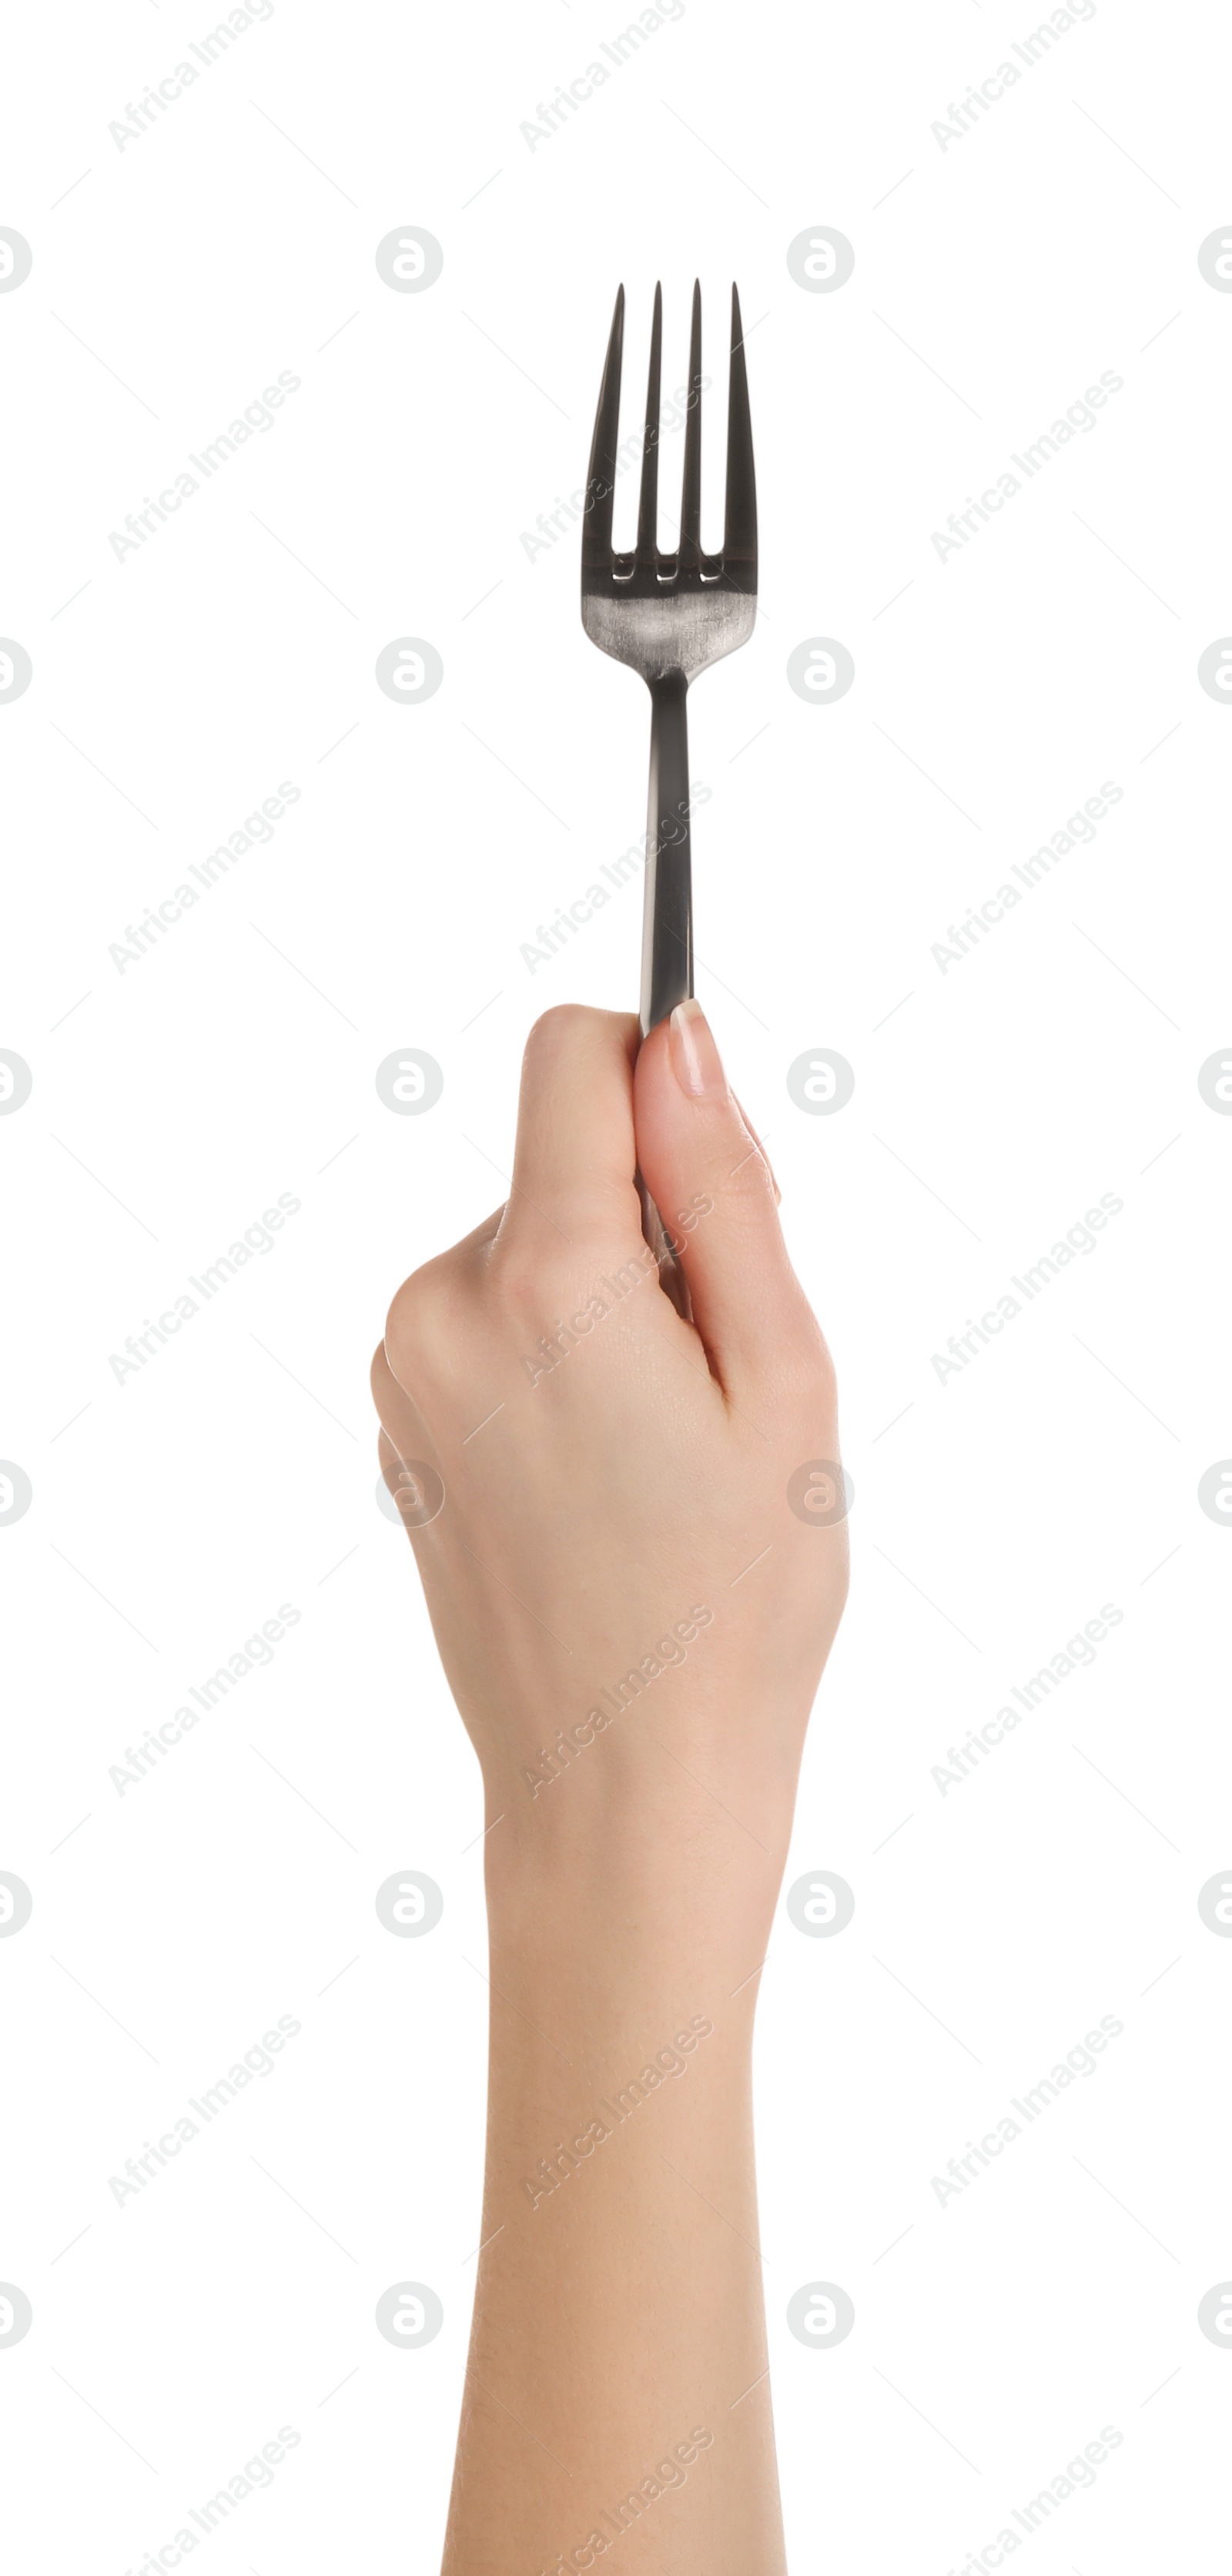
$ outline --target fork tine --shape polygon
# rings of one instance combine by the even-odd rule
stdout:
[[[700,564],[701,461],[701,306],[700,283],[695,281],[693,297],[690,346],[688,411],[686,424],[678,568],[693,570]]]
[[[637,559],[640,565],[657,564],[657,505],[662,319],[662,287],[657,283],[655,292],[648,381],[645,436],[640,491],[637,542]]]
[[[611,567],[611,544],[617,453],[625,296],[622,283],[618,290],[601,385],[593,435],[587,489],[583,552],[584,569],[609,572]]]
[[[755,582],[757,557],[757,527],[755,473],[745,353],[738,294],[733,282],[724,547],[724,568],[729,574],[734,563],[751,568]]]

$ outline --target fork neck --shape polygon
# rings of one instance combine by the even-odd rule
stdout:
[[[675,669],[649,682],[652,706],[642,971],[641,1020],[643,1036],[693,991],[691,868],[686,701],[688,682],[683,672]]]

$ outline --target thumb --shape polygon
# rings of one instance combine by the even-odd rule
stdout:
[[[765,1372],[769,1347],[796,1324],[817,1331],[790,1265],[778,1218],[773,1174],[727,1083],[715,1041],[699,1002],[689,999],[649,1033],[638,1054],[634,1083],[634,1119],[639,1168],[683,1264],[695,1323],[724,1385]]]

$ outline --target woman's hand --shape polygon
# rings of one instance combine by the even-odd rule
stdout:
[[[845,1596],[846,1554],[833,1375],[825,1343],[786,1258],[770,1169],[729,1090],[704,1016],[689,1003],[640,1048],[632,1019],[564,1006],[538,1022],[527,1046],[511,1198],[469,1238],[410,1277],[395,1296],[372,1371],[386,1481],[403,1501],[444,1665],[484,1770],[495,1868],[603,1833],[607,1849],[630,1826],[649,1866],[688,1846],[727,1904],[733,1867],[772,1907],[787,1840],[804,1728]],[[681,1321],[643,1239],[634,1170],[639,1165],[680,1253],[694,1320]]]
[[[473,2331],[445,2559],[448,2576],[528,2576],[593,2568],[618,2541],[625,2571],[671,2566],[676,2576],[772,2576],[783,2567],[753,2181],[750,2063],[753,2009],[788,1842],[804,1728],[846,1593],[847,1537],[832,1365],[786,1255],[769,1167],[725,1082],[705,1017],[686,1003],[640,1047],[633,1020],[573,1007],[548,1013],[527,1046],[509,1202],[464,1242],[415,1273],[396,1294],[373,1368],[382,1468],[407,1522],[445,1668],[484,1771],[492,1992],[488,2157]],[[682,1321],[642,1237],[638,1168],[678,1247],[694,1320]]]

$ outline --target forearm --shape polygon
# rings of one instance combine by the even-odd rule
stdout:
[[[752,2017],[766,1935],[766,1882],[731,1906],[691,1914],[681,1880],[664,1896],[661,1872],[604,1871],[577,1852],[532,1877],[494,1867],[490,1900],[492,2001],[487,2168],[474,2324],[446,2553],[447,2576],[524,2576],[596,2565],[619,2542],[625,2567],[669,2565],[682,2576],[775,2576],[783,2562],[768,2383],[753,2159],[750,2077]]]

